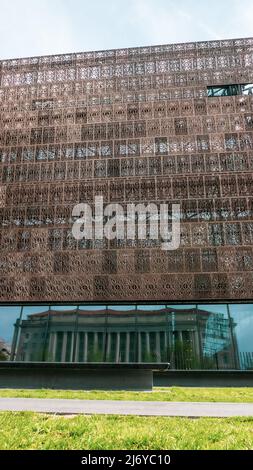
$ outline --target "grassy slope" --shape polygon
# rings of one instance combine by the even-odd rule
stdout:
[[[74,449],[82,450],[112,450],[116,449],[133,450],[172,450],[241,449],[246,450],[253,449],[253,419],[249,418],[218,419],[206,418],[196,420],[177,418],[161,418],[101,416],[67,418],[42,415],[38,415],[31,413],[11,413],[0,413],[0,450],[7,450],[29,449],[56,450]]]
[[[0,397],[44,398],[54,398],[100,400],[124,400],[147,401],[164,401],[219,402],[242,402],[253,403],[253,388],[185,388],[174,387],[170,388],[154,388],[153,392],[110,392],[93,391],[89,392],[83,391],[68,391],[46,390],[0,390]]]

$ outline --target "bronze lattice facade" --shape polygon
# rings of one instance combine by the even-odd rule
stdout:
[[[244,300],[253,297],[253,207],[252,186],[253,164],[253,38],[126,49],[0,61],[0,216],[1,220],[0,301],[66,301],[133,301]],[[93,203],[96,195],[103,195],[105,203],[148,203],[176,202],[181,204],[181,248],[175,251],[161,252],[159,240],[113,241],[76,241],[72,234],[72,210],[77,203]]]

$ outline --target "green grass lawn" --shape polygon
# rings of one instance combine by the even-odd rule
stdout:
[[[81,416],[69,418],[34,414],[34,413],[9,413],[0,413],[0,450],[31,450],[35,449],[42,450],[113,450],[117,449],[134,450],[203,450],[211,449],[216,450],[246,450],[253,449],[253,418],[214,419],[210,418],[193,419],[154,417],[89,416]]]
[[[89,392],[85,391],[74,391],[42,390],[0,390],[0,397],[41,398],[83,399],[88,400],[123,400],[146,401],[164,401],[217,402],[231,402],[238,403],[242,402],[253,403],[253,388],[188,388],[172,387],[170,388],[154,388],[154,392],[119,392],[107,391],[103,392],[99,391],[93,391]]]

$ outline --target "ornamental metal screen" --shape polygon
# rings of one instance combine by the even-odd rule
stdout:
[[[238,39],[91,52],[0,61],[0,298],[0,302],[83,301],[157,301],[251,299],[253,294],[252,272],[253,264],[252,176],[253,172],[253,101],[252,94],[253,72],[253,39]],[[93,204],[95,196],[103,195],[104,203],[162,203],[181,203],[181,246],[175,251],[161,251],[160,240],[75,240],[72,233],[73,207],[79,203]]]

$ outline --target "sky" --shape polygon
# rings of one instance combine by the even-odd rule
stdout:
[[[121,0],[0,0],[0,59],[85,51],[130,47],[181,42],[247,37],[253,36],[253,0]]]

